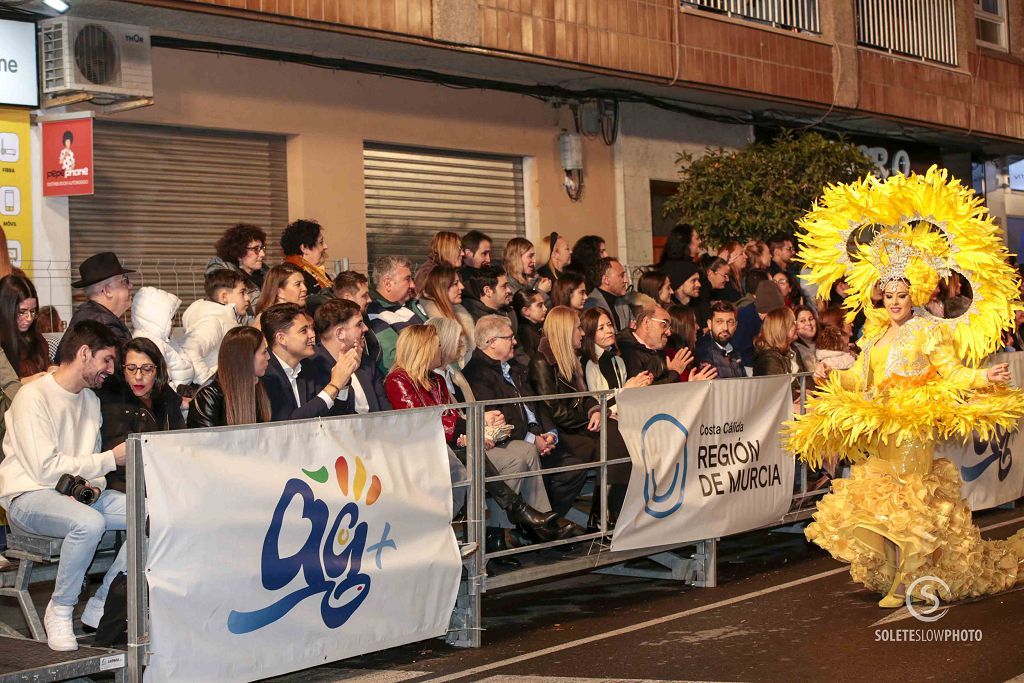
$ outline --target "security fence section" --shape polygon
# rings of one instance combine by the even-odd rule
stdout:
[[[150,529],[146,574],[151,610],[151,652],[146,681],[245,681],[259,679],[445,634],[460,583],[461,557],[450,525],[453,504],[447,453],[438,410],[384,413],[348,421],[312,421],[145,435],[142,440]]]
[[[856,26],[858,44],[953,66],[957,66],[956,21],[956,4],[953,0],[856,0]]]
[[[617,400],[620,431],[629,450],[633,466],[625,501],[612,540],[612,551],[692,542],[732,534],[776,522],[789,510],[793,492],[795,460],[780,447],[780,430],[792,413],[792,380],[787,375],[738,381],[698,382],[650,387],[642,391],[621,391]]]

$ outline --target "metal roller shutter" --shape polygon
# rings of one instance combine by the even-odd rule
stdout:
[[[96,174],[94,195],[70,198],[70,223],[72,278],[77,279],[79,263],[99,251],[115,251],[125,266],[140,271],[131,277],[135,286],[153,286],[173,292],[183,300],[178,317],[192,301],[203,296],[203,271],[214,253],[213,244],[227,227],[242,222],[257,224],[268,233],[268,263],[280,262],[279,234],[287,222],[287,187],[284,137],[101,122],[96,123],[94,151]],[[76,292],[76,306],[82,293]]]
[[[367,143],[364,147],[365,204],[369,263],[384,255],[402,255],[417,263],[425,259],[431,238],[438,231],[447,230],[462,234],[476,228],[492,237],[494,257],[499,260],[505,244],[511,238],[525,235],[522,158],[471,154],[448,151],[391,146]]]

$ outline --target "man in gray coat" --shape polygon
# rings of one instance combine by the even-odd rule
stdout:
[[[624,297],[628,289],[629,284],[624,266],[614,257],[604,257],[597,262],[595,272],[599,279],[599,285],[590,294],[584,304],[584,309],[599,307],[608,311],[617,332],[629,328],[632,318],[630,308]]]

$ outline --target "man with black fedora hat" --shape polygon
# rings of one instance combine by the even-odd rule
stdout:
[[[132,285],[127,275],[136,271],[123,268],[116,254],[112,252],[101,252],[86,259],[79,267],[80,279],[70,284],[73,288],[84,289],[88,300],[78,307],[68,325],[69,329],[82,320],[95,320],[108,327],[115,337],[119,346],[119,352],[132,338],[131,333],[121,318],[131,307],[131,297]],[[63,343],[56,351],[54,363],[60,364]]]

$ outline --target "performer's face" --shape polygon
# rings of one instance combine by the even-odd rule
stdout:
[[[909,287],[905,282],[897,281],[886,286],[883,291],[883,304],[892,321],[896,323],[902,323],[909,319],[913,314],[912,303],[910,298]]]

